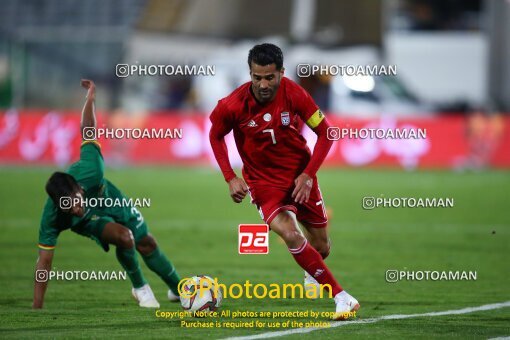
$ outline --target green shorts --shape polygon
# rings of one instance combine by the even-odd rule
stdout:
[[[135,208],[122,208],[120,209],[115,209],[108,214],[103,216],[93,214],[90,220],[86,223],[80,226],[73,227],[72,231],[84,236],[91,238],[107,252],[109,251],[109,245],[101,240],[101,236],[106,224],[112,222],[120,224],[128,228],[132,233],[136,244],[138,244],[141,239],[148,235],[148,228],[141,213]]]

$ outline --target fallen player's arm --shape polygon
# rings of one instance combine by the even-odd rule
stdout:
[[[81,86],[88,90],[86,100],[82,111],[81,124],[81,130],[83,131],[84,128],[96,128],[95,107],[95,86],[94,82],[90,80],[82,79],[81,82]]]
[[[44,297],[47,287],[49,275],[51,268],[53,257],[53,250],[45,250],[39,249],[39,257],[37,261],[35,274],[34,277],[35,284],[34,285],[34,295],[32,308],[39,309],[43,307]],[[45,271],[46,274],[41,274]]]

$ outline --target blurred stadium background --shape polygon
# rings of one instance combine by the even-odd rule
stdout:
[[[346,140],[336,143],[326,163],[331,166],[390,166],[410,169],[421,167],[459,168],[510,167],[510,142],[508,137],[510,102],[510,2],[506,0],[447,0],[400,0],[376,1],[290,0],[274,1],[194,0],[58,1],[2,0],[0,6],[0,164],[54,164],[64,166],[76,159],[79,140],[78,118],[85,92],[78,86],[80,78],[92,78],[98,85],[98,106],[102,123],[110,127],[181,127],[184,135],[183,140],[148,144],[143,141],[105,141],[105,152],[111,165],[136,164],[213,164],[207,140],[207,116],[218,100],[249,79],[246,59],[249,48],[256,43],[267,41],[279,44],[284,51],[287,76],[303,85],[337,125],[392,127],[406,125],[427,128],[428,140],[402,141],[394,143]],[[397,76],[362,77],[363,89],[353,88],[347,76],[297,78],[296,67],[299,63],[397,65]],[[117,78],[114,67],[120,63],[215,65],[215,76],[136,76]],[[310,143],[314,143],[313,134],[307,133]]]

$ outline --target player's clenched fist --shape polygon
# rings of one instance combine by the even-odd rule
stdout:
[[[95,85],[93,81],[85,79],[82,79],[81,82],[81,86],[89,91],[87,93],[87,98],[90,99],[94,99],[95,95]]]
[[[244,181],[244,180],[238,177],[234,178],[228,182],[229,186],[230,194],[231,197],[235,203],[241,203],[244,198],[248,192],[248,187]]]

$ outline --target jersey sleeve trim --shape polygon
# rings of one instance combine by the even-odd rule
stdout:
[[[324,115],[319,108],[315,113],[311,115],[311,116],[306,122],[307,126],[308,126],[312,129],[316,128],[322,121],[323,120],[325,116]]]
[[[55,248],[55,246],[52,246],[39,243],[38,246],[40,249],[45,250],[54,250]]]

